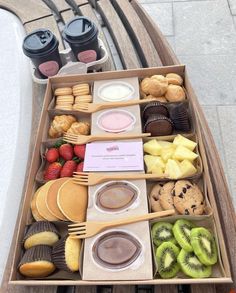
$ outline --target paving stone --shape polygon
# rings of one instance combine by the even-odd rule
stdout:
[[[235,54],[236,50],[236,33],[235,28],[228,4],[227,0],[216,0],[218,1],[184,2],[173,2],[173,9],[175,29],[176,53],[180,55],[220,54]]]
[[[236,145],[236,140],[235,123],[236,109],[236,105],[232,106],[224,106],[218,107],[218,113],[220,124],[223,142],[224,147],[225,151],[225,157],[228,171],[228,175],[231,189],[231,194],[233,198],[235,208],[236,206],[236,167],[235,169],[236,163],[236,151],[235,153]]]
[[[139,1],[142,5],[143,3],[146,4],[154,3],[169,2],[184,2],[189,1],[187,2],[192,1],[216,1],[214,0],[138,0],[138,3]]]
[[[217,148],[219,152],[224,169],[227,174],[227,169],[225,161],[224,147],[223,145],[222,136],[221,132],[219,119],[218,115],[217,108],[216,106],[204,106],[202,107],[206,118],[210,129],[212,134]]]
[[[199,56],[178,56],[182,63],[187,65],[187,69],[189,73],[192,83],[197,94],[201,104],[206,105],[223,105],[236,104],[236,82],[235,84],[236,76],[236,56],[224,56],[204,55]]]
[[[229,5],[232,15],[236,15],[236,0],[228,0]]]
[[[172,3],[151,3],[149,4],[143,4],[142,6],[153,19],[157,24],[162,32],[165,36],[170,36],[174,34],[173,15],[172,10],[173,12]]]

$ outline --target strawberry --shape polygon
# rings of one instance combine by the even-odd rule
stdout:
[[[84,159],[85,155],[86,147],[86,145],[75,145],[74,148],[74,152],[76,156],[82,159]]]
[[[72,160],[74,152],[73,154],[73,148],[70,144],[66,143],[68,144],[64,144],[59,147],[59,153],[62,158],[67,161],[70,160]]]
[[[46,152],[45,156],[46,160],[50,163],[52,163],[56,161],[57,161],[57,160],[59,157],[59,153],[57,148],[51,148]]]
[[[75,161],[71,160],[67,161],[66,161],[61,171],[60,176],[61,177],[71,177],[73,176],[73,172],[76,170],[77,164]]]
[[[61,163],[57,162],[52,162],[54,163],[49,164],[44,173],[44,179],[47,180],[51,180],[59,178],[62,167]]]
[[[83,172],[84,164],[84,162],[80,162],[77,166],[76,172]]]

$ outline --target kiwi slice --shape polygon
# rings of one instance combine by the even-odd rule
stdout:
[[[206,228],[200,227],[198,228],[193,228],[191,231],[190,238],[192,247],[194,252],[202,263],[206,265],[212,265],[216,263],[217,261],[217,250],[215,240],[212,234]]]
[[[177,262],[177,257],[180,251],[180,249],[175,245],[171,242],[164,242],[157,248],[156,253],[156,258],[158,266],[158,271],[161,277],[164,278],[171,278],[175,277],[180,268],[178,263]]]
[[[180,219],[176,221],[173,227],[173,233],[175,238],[180,246],[187,251],[191,252],[193,249],[191,245],[190,238],[191,229],[195,227],[195,225],[191,222],[184,219]]]
[[[191,277],[194,278],[205,278],[210,277],[212,272],[212,268],[211,266],[207,266],[201,263],[197,257],[193,252],[188,252],[183,249],[182,249],[179,254],[177,258],[177,262],[178,262],[182,270],[186,275]]]
[[[157,222],[159,223],[155,223],[152,227],[151,234],[152,234],[152,238],[156,246],[159,246],[161,243],[169,241],[173,243],[176,243],[172,230],[173,226],[172,224],[165,222]]]

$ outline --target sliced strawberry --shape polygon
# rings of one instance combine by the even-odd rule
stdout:
[[[81,162],[77,165],[76,172],[83,172],[84,164],[84,162]]]
[[[59,153],[62,158],[67,161],[70,160],[72,160],[74,154],[73,152],[73,148],[70,144],[66,143],[68,144],[64,144],[59,147]]]
[[[86,145],[75,145],[74,148],[74,152],[76,156],[82,159],[84,159],[85,155],[86,147]]]
[[[59,156],[59,153],[57,148],[51,148],[46,152],[45,156],[46,160],[50,163],[52,163],[58,160]]]
[[[62,167],[62,165],[58,162],[54,162],[50,164],[49,164],[47,168],[44,173],[44,179],[47,180],[51,180],[59,178]]]
[[[75,171],[77,167],[77,163],[75,161],[71,160],[67,161],[66,161],[61,171],[60,176],[61,177],[71,177],[73,176],[73,172]]]

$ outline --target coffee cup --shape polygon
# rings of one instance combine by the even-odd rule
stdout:
[[[84,63],[89,63],[97,60],[101,58],[100,55],[100,51],[98,39],[98,30],[95,24],[89,19],[85,17],[79,16],[81,17],[76,17],[67,23],[64,29],[63,34],[63,38],[67,41],[71,48],[77,60]]]
[[[50,30],[46,29],[37,29],[25,37],[23,41],[23,51],[26,56],[30,58],[33,63],[38,71],[40,75],[44,79],[57,74],[62,65],[59,53],[58,48],[59,43],[55,36]]]

